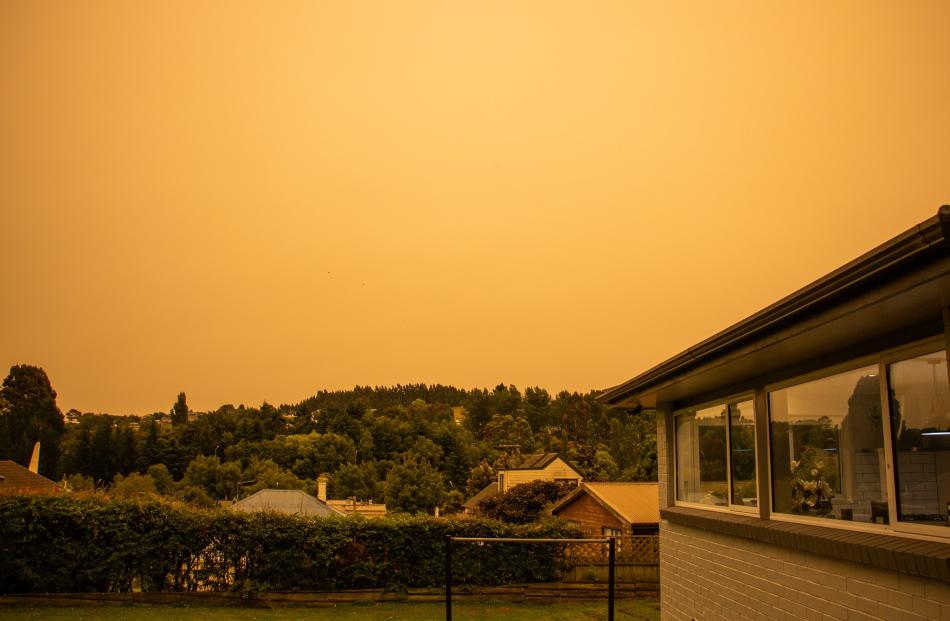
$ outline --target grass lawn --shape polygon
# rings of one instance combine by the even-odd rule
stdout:
[[[444,620],[444,604],[387,603],[383,604],[346,604],[331,608],[297,608],[263,609],[151,606],[123,606],[67,608],[45,607],[14,607],[0,608],[0,618],[4,621],[121,621],[127,619],[147,621],[318,621],[363,620],[369,621],[398,620]],[[470,621],[488,619],[500,621],[591,621],[605,619],[607,614],[605,601],[593,603],[530,604],[499,602],[454,602],[453,607],[453,621]],[[659,619],[659,603],[654,601],[624,600],[616,602],[615,613],[616,621],[655,621]]]

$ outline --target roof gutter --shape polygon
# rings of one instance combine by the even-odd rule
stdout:
[[[705,340],[622,384],[606,390],[596,398],[600,403],[616,404],[643,391],[649,387],[716,357],[721,352],[748,340],[767,333],[796,316],[866,281],[947,243],[950,233],[950,205],[943,205],[934,216],[812,283],[719,333]]]

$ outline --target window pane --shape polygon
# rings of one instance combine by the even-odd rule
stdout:
[[[947,357],[945,350],[889,365],[890,403],[896,457],[896,478],[900,520],[948,525],[948,509],[950,505],[950,388],[948,384]]]
[[[752,400],[729,405],[730,419],[730,449],[732,484],[732,503],[738,505],[757,506],[754,409]]]
[[[727,505],[726,461],[726,405],[719,406],[685,413],[676,417],[676,453],[677,499],[690,502],[718,505]]]
[[[886,475],[878,366],[863,368],[772,392],[769,396],[770,408],[774,510],[778,512],[857,521],[886,523],[888,519]]]

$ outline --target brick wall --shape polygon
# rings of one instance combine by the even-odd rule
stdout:
[[[657,426],[657,457],[659,506],[663,508],[671,505],[673,500],[670,496],[668,488],[670,480],[671,469],[669,464],[670,444],[667,437],[667,409],[662,408],[657,410],[656,414]]]
[[[882,619],[888,621],[921,621],[928,618],[950,621],[950,583],[905,575],[738,538],[662,521],[661,526],[661,608],[663,621],[718,621],[766,620],[865,621]]]
[[[577,523],[583,529],[585,536],[594,537],[600,537],[605,536],[602,529],[606,527],[624,531],[626,535],[630,535],[629,526],[617,519],[600,504],[586,493],[581,493],[577,498],[557,512],[558,517]]]
[[[938,481],[937,453],[933,451],[899,451],[898,456],[898,469],[902,488],[901,499],[901,509],[904,514],[916,514],[931,515],[943,513],[946,507],[939,492]]]

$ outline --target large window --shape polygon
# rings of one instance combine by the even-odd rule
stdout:
[[[829,371],[764,387],[768,405],[771,512],[776,518],[807,519],[867,529],[896,529],[905,532],[950,536],[950,375],[947,350],[943,338],[935,338],[885,352]],[[766,464],[757,464],[754,401],[747,397],[674,412],[676,502],[733,509],[758,507],[757,473],[765,477]]]
[[[886,468],[878,365],[873,365],[769,392],[773,486],[773,508],[774,512],[854,521],[886,523],[888,519]]]
[[[754,412],[752,400],[744,400],[678,412],[675,419],[676,453],[676,496],[679,501],[724,507],[729,505],[756,506],[756,495]]]
[[[947,526],[950,509],[950,386],[948,380],[947,357],[946,351],[940,351],[889,364],[888,370],[890,405],[890,416],[892,424],[895,460],[898,519],[903,521]]]
[[[730,421],[730,463],[732,503],[736,505],[757,506],[755,439],[754,409],[752,399],[729,405]]]

